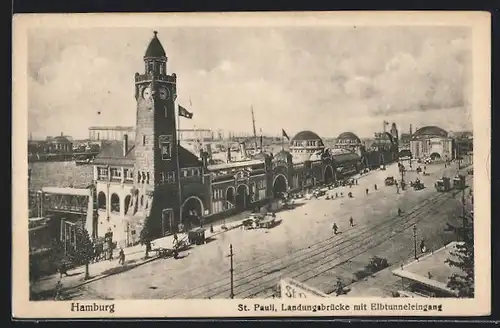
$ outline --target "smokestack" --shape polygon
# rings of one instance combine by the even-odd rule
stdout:
[[[409,131],[411,137],[412,134],[412,124],[410,124],[410,130]]]
[[[123,156],[125,157],[127,155],[128,149],[128,136],[129,135],[125,134],[123,136]]]

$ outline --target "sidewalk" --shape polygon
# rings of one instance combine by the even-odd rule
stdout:
[[[44,299],[53,299],[58,281],[62,282],[62,291],[73,289],[103,278],[126,271],[158,259],[155,251],[149,252],[149,258],[145,259],[145,245],[137,245],[123,249],[125,254],[125,263],[122,265],[118,263],[118,252],[120,251],[115,250],[113,260],[106,260],[89,264],[89,273],[91,278],[87,280],[83,280],[85,272],[85,266],[78,267],[68,270],[68,276],[60,277],[59,273],[49,276],[43,277],[34,284],[31,285],[31,294],[36,295]],[[212,226],[215,232],[210,233],[210,226],[206,227],[205,235],[206,239],[211,238],[230,230],[240,227],[242,220],[225,223],[227,230],[222,228],[222,224]],[[173,242],[173,235],[154,240],[151,245],[153,250],[159,247],[168,248],[172,248]],[[178,234],[178,240],[187,239],[187,233]]]

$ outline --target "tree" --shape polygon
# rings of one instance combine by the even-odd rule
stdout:
[[[150,217],[146,217],[144,225],[140,233],[140,241],[141,245],[145,245],[146,247],[145,259],[149,258],[149,252],[151,249],[151,242],[154,238],[152,226],[152,221]]]
[[[79,264],[85,264],[85,275],[84,280],[88,280],[90,278],[89,271],[89,265],[94,256],[94,249],[93,244],[90,238],[88,231],[84,228],[80,227],[76,229],[76,247],[74,255],[75,261]]]
[[[453,258],[449,258],[445,261],[448,265],[459,268],[464,274],[453,273],[449,278],[447,286],[453,290],[457,291],[459,297],[470,298],[474,298],[474,240],[473,225],[467,221],[464,221],[464,238],[463,242],[456,245],[454,251],[450,252]]]

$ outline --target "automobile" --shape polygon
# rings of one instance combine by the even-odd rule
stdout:
[[[385,165],[381,164],[383,165],[380,165],[380,170],[386,170],[386,169]]]
[[[385,180],[385,185],[387,186],[391,186],[395,184],[395,180],[393,176],[388,176]]]

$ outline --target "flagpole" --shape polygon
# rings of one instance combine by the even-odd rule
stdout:
[[[179,150],[180,146],[180,115],[179,108],[177,108],[177,140],[176,155],[177,175],[179,206],[179,222],[183,223],[182,212],[182,193],[180,177],[181,177],[180,170]]]

